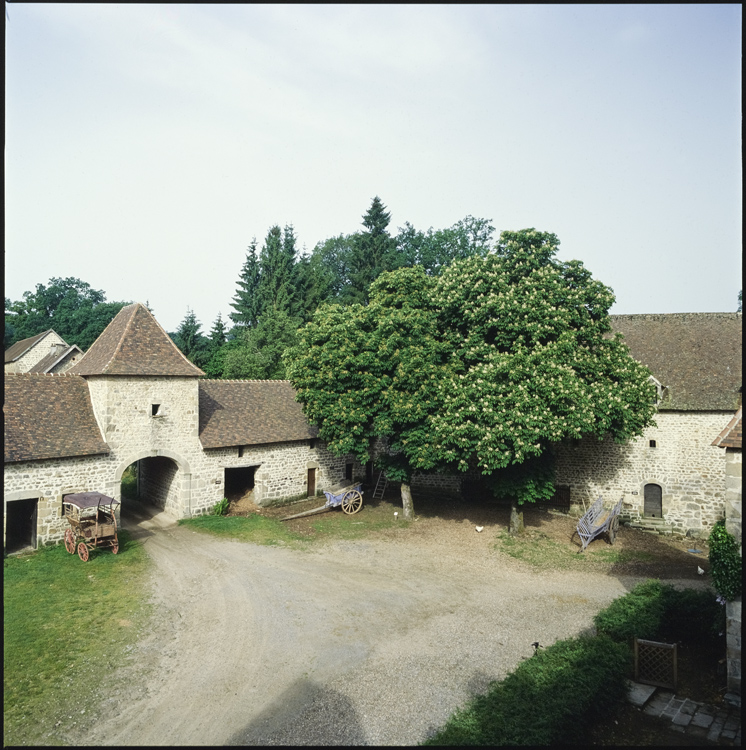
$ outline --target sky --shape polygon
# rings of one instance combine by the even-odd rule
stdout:
[[[174,331],[191,308],[207,334],[219,312],[226,321],[249,243],[256,236],[260,246],[271,226],[293,224],[300,248],[308,253],[324,238],[358,231],[374,196],[379,196],[391,214],[391,233],[408,222],[421,230],[445,228],[468,215],[490,219],[498,232],[532,227],[559,235],[561,260],[578,259],[617,295],[612,314],[735,311],[742,279],[741,5],[227,5],[7,4],[5,21],[5,296],[15,301],[53,277],[76,277],[105,292],[107,301],[147,302],[164,329]]]

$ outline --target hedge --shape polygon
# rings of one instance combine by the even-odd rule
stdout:
[[[624,698],[626,690],[625,679],[631,667],[631,652],[627,646],[602,635],[580,637],[557,642],[544,650],[539,650],[502,681],[493,683],[487,693],[472,700],[468,706],[456,712],[439,732],[422,744],[429,745],[546,745],[554,743],[580,741],[586,725]]]

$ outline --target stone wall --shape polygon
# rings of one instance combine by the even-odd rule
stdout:
[[[257,467],[254,476],[254,503],[264,506],[283,501],[305,497],[307,493],[308,469],[316,469],[316,483],[317,493],[344,481],[347,463],[353,463],[353,478],[364,480],[365,468],[352,456],[336,457],[327,451],[324,442],[319,440],[225,448],[205,451],[195,467],[195,472],[204,478],[206,491],[203,495],[194,494],[191,508],[195,515],[206,512],[224,497],[224,472],[225,468]]]
[[[636,522],[644,517],[644,486],[649,483],[662,487],[662,506],[664,522],[676,533],[707,536],[714,523],[725,516],[724,467],[722,449],[712,446],[712,442],[732,415],[726,412],[659,412],[655,418],[658,426],[648,428],[642,437],[618,445],[607,437],[600,441],[592,437],[556,447],[557,465],[556,484],[569,486],[572,504],[588,506],[600,495],[609,503],[624,497],[623,518]]]
[[[142,459],[138,462],[138,490],[139,494],[157,507],[179,517],[180,486],[178,480],[179,466],[171,459],[161,456]]]
[[[4,542],[5,540],[5,522],[7,518],[7,504],[18,500],[38,498],[37,513],[37,546],[41,546],[61,540],[68,525],[62,514],[62,496],[72,493],[91,491],[101,491],[108,473],[106,457],[102,456],[34,461],[17,464],[4,464]]]
[[[742,555],[742,450],[728,448],[726,450],[725,465],[726,530],[734,536],[739,545],[739,549]],[[742,596],[734,601],[726,603],[727,683],[729,690],[740,695],[741,687]]]

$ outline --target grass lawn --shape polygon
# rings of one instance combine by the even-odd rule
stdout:
[[[410,522],[394,519],[392,507],[387,503],[364,506],[363,511],[353,515],[347,515],[338,508],[296,521],[284,522],[278,519],[324,504],[324,498],[318,499],[302,504],[270,509],[271,516],[255,513],[244,516],[204,516],[180,520],[178,524],[187,526],[194,530],[209,533],[255,544],[287,546],[294,549],[308,549],[312,543],[329,539],[360,539],[373,532],[394,528],[406,529]]]
[[[635,562],[651,562],[655,556],[644,550],[624,549],[599,543],[590,547],[584,552],[579,554],[578,549],[567,542],[556,541],[541,531],[528,530],[523,535],[511,536],[506,529],[498,533],[497,549],[515,558],[538,568],[547,569],[576,570],[588,569],[597,564],[621,564]]]
[[[61,744],[62,740],[51,731],[60,720],[64,726],[92,697],[94,692],[104,684],[106,677],[120,662],[127,646],[135,642],[149,610],[142,596],[148,564],[142,545],[128,538],[127,532],[119,532],[120,552],[115,556],[108,550],[95,550],[87,563],[67,553],[63,544],[4,559],[4,744]]]

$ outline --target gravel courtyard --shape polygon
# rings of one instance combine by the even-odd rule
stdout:
[[[361,541],[334,541],[306,551],[225,541],[152,517],[132,527],[153,560],[152,595],[157,605],[153,625],[115,676],[115,686],[69,740],[83,744],[128,745],[311,745],[412,745],[424,740],[472,695],[483,691],[491,680],[501,678],[533,653],[532,642],[546,644],[590,630],[594,614],[650,573],[539,571],[494,549],[498,523],[483,518],[484,532],[475,532],[475,518],[463,513],[460,519],[434,517],[418,519],[404,534],[383,533]],[[686,580],[686,586],[704,585],[704,581]]]

